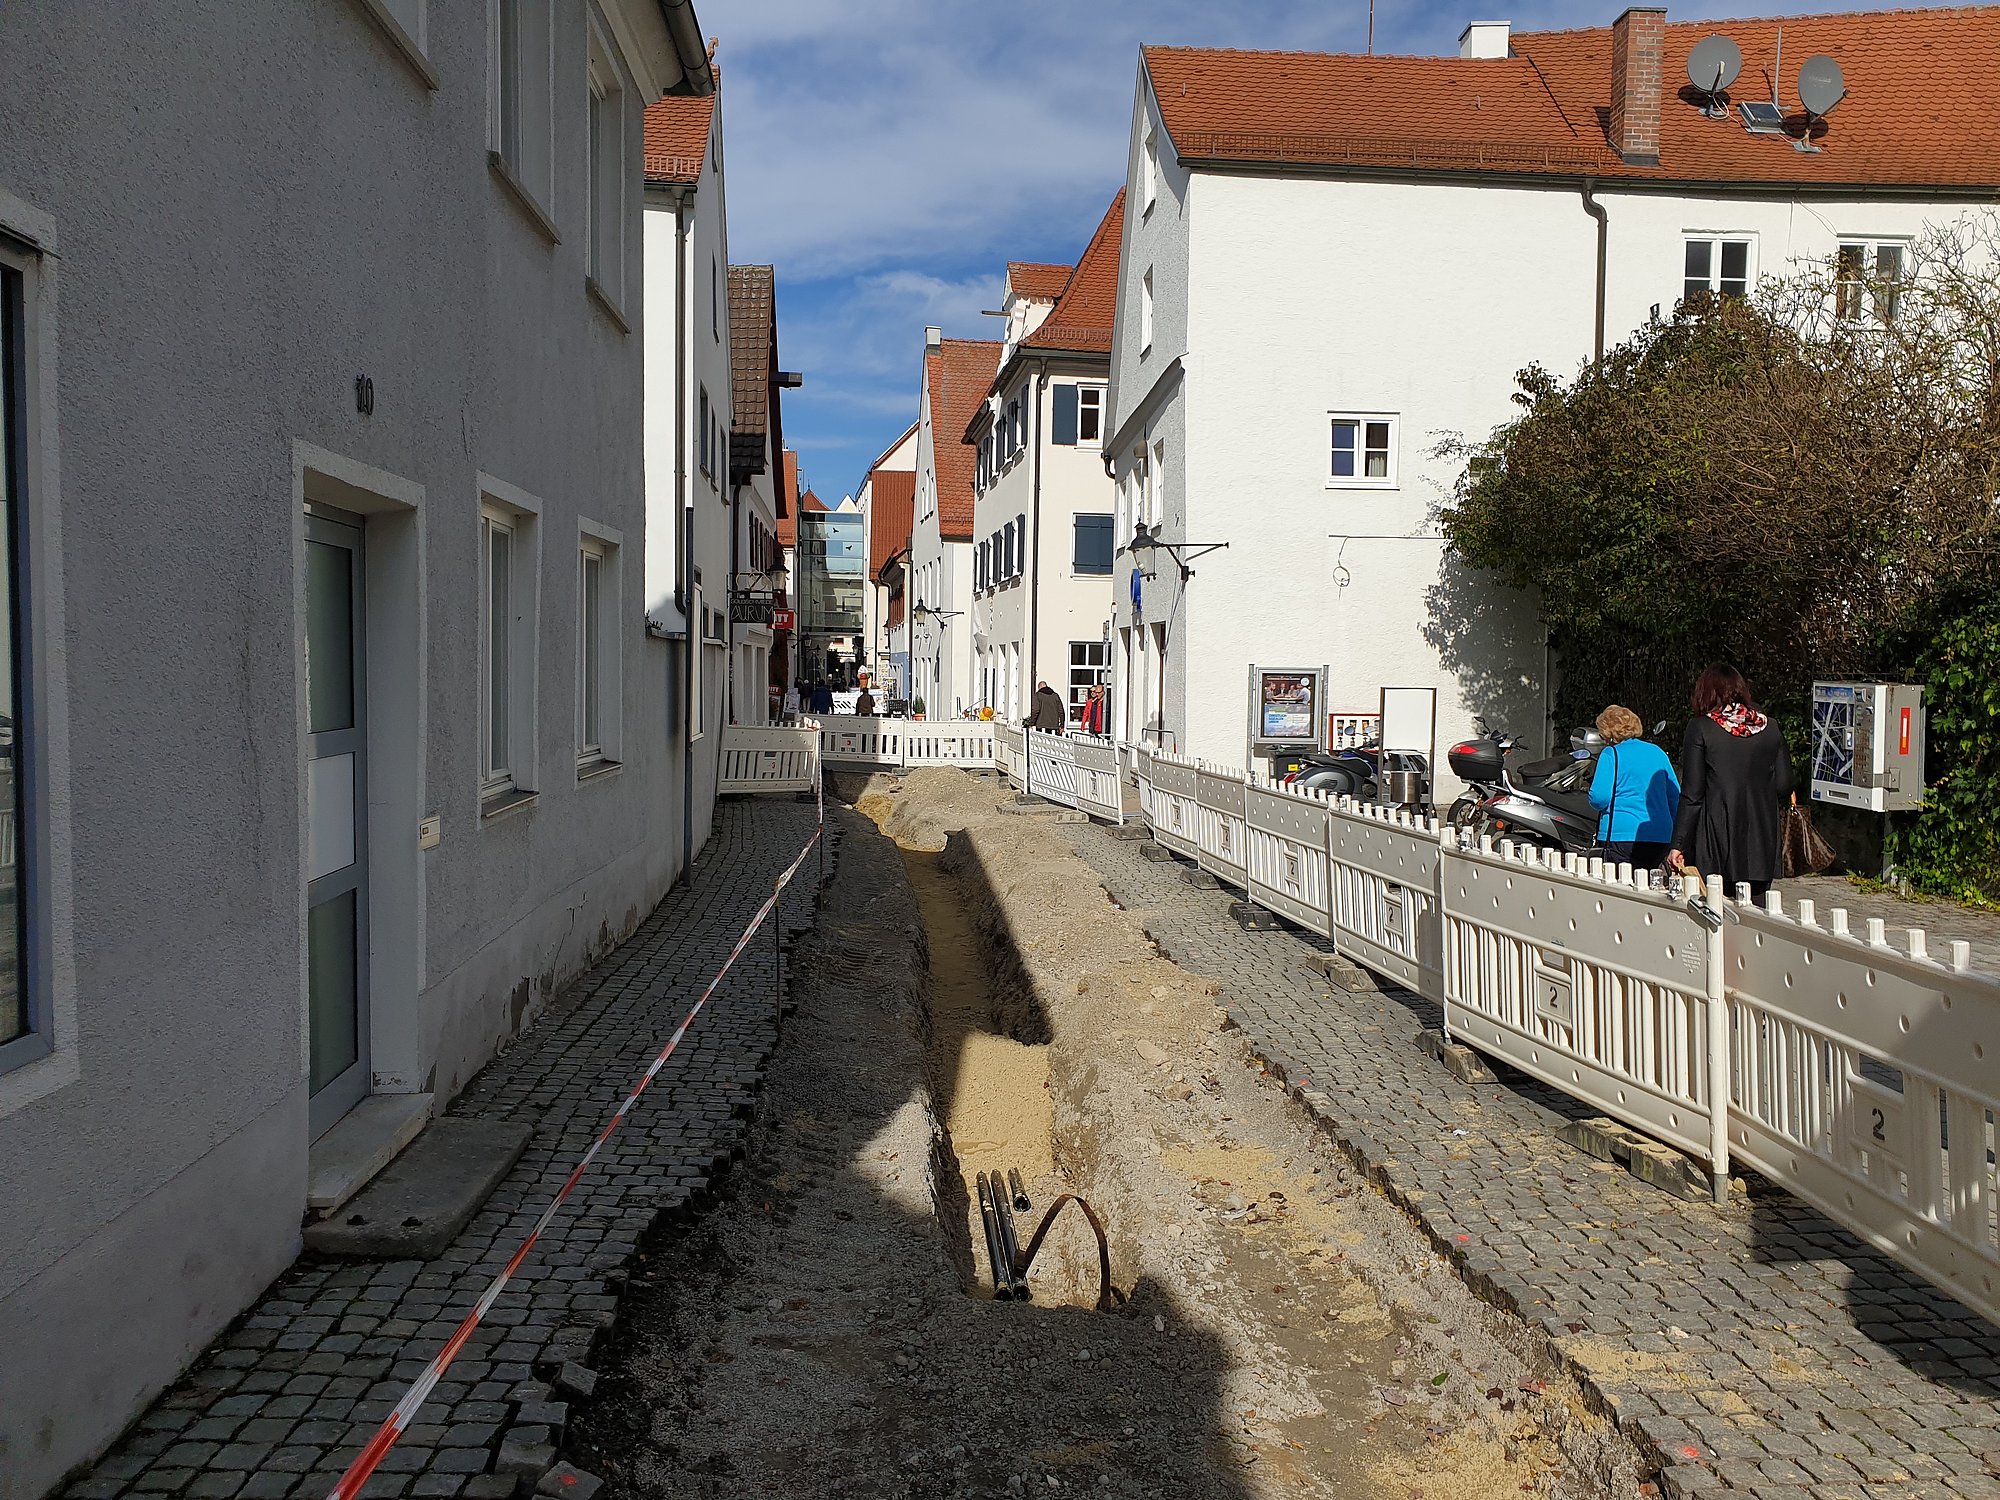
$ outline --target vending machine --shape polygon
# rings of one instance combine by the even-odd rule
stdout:
[[[1881,812],[1918,809],[1924,790],[1924,715],[1921,685],[1877,682],[1819,682],[1814,684],[1811,735],[1811,799]]]

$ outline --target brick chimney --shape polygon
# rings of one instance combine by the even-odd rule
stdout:
[[[1664,35],[1666,16],[1665,8],[1629,7],[1612,26],[1612,70],[1609,133],[1611,145],[1628,165],[1658,165],[1664,70]]]

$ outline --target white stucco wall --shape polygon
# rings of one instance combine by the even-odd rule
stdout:
[[[971,548],[962,541],[946,541],[940,532],[935,455],[937,443],[958,441],[962,434],[935,431],[927,380],[920,389],[920,411],[915,453],[915,483],[911,564],[913,577],[906,598],[912,610],[919,601],[954,617],[941,620],[927,618],[911,624],[911,697],[923,697],[930,718],[951,718],[973,703],[972,642],[969,614],[971,590]]]
[[[648,911],[674,872],[663,647],[643,635],[639,98],[629,93],[626,327],[584,287],[584,12],[557,29],[555,243],[487,167],[486,11],[430,7],[431,90],[355,3],[113,13],[9,6],[0,17],[0,217],[13,230],[32,220],[61,271],[37,402],[50,414],[42,598],[61,600],[60,650],[39,663],[29,692],[67,727],[62,834],[37,880],[76,894],[55,1055],[0,1076],[0,1491],[32,1498],[112,1436],[296,1254],[306,1181],[302,500],[307,493],[364,511],[369,558],[371,991],[375,1087],[448,1096],[540,1002]],[[492,822],[479,816],[479,475],[536,496],[535,801]],[[578,545],[586,524],[617,536],[623,768],[583,783],[574,776]],[[442,843],[419,854],[416,818],[441,815]],[[374,414],[356,411],[358,375],[373,380]],[[78,100],[150,101],[141,109],[78,108]]]
[[[1248,666],[1332,666],[1331,709],[1372,711],[1383,686],[1437,686],[1440,748],[1484,716],[1539,741],[1544,731],[1545,649],[1531,604],[1444,560],[1431,515],[1458,475],[1431,452],[1447,433],[1479,439],[1514,415],[1515,372],[1533,362],[1570,375],[1593,353],[1597,231],[1576,184],[1345,181],[1263,171],[1182,173],[1163,137],[1157,203],[1145,210],[1140,140],[1155,111],[1142,74],[1129,153],[1128,199],[1114,370],[1115,467],[1131,478],[1139,441],[1154,455],[1161,536],[1231,545],[1201,561],[1184,594],[1171,562],[1152,564],[1138,618],[1168,628],[1163,742],[1194,755],[1240,763],[1245,752]],[[1609,215],[1606,340],[1615,344],[1682,295],[1685,239],[1693,233],[1752,237],[1755,274],[1783,274],[1833,254],[1841,238],[1905,238],[1963,211],[1955,204],[1652,194],[1598,186]],[[1399,425],[1394,483],[1367,488],[1330,484],[1329,424],[1332,413],[1393,415]],[[1114,671],[1136,614],[1129,602],[1131,563],[1121,556],[1114,581]],[[1136,707],[1152,695],[1114,680],[1113,703],[1126,738],[1139,737]],[[1139,278],[1153,269],[1153,348],[1139,352]],[[1119,542],[1130,538],[1129,503],[1120,509]]]
[[[1046,680],[1068,699],[1070,642],[1104,640],[1111,611],[1111,579],[1104,574],[1081,574],[1074,570],[1074,517],[1079,514],[1111,515],[1115,488],[1103,468],[1102,443],[1055,444],[1051,439],[1056,384],[1104,386],[1108,359],[1070,356],[1025,359],[1009,377],[1000,406],[1026,385],[1033,408],[1027,446],[1019,458],[1002,471],[976,500],[973,550],[1018,517],[1027,518],[1029,536],[1020,577],[991,585],[974,596],[974,698],[985,692],[985,668],[993,667],[992,705],[1001,716],[1024,717],[1037,680]],[[1022,663],[1018,685],[997,667],[1003,652],[1019,651]]]

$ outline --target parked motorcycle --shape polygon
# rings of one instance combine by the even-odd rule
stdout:
[[[1571,732],[1569,752],[1533,762],[1510,764],[1507,757],[1519,747],[1514,740],[1476,720],[1483,738],[1454,745],[1449,757],[1452,768],[1469,786],[1447,816],[1453,828],[1567,852],[1589,854],[1598,851],[1599,810],[1590,802],[1589,792],[1604,742],[1593,726],[1582,726]],[[1652,727],[1656,736],[1666,728],[1663,720]]]
[[[1446,819],[1453,829],[1583,854],[1597,848],[1598,812],[1589,800],[1589,789],[1603,741],[1593,727],[1580,727],[1571,734],[1570,751],[1533,762],[1509,762],[1519,748],[1517,740],[1476,720],[1483,736],[1453,746],[1448,757],[1454,773],[1467,783],[1467,791],[1451,806]]]
[[[1410,779],[1391,783],[1396,802],[1430,806],[1431,780],[1428,758],[1420,752],[1389,751],[1385,767],[1379,747],[1357,747],[1328,752],[1314,752],[1300,757],[1300,767],[1284,778],[1284,784],[1303,790],[1317,790],[1362,801],[1381,801],[1383,775],[1400,773]]]

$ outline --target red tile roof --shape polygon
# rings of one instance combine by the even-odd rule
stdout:
[[[829,509],[809,487],[802,497],[800,503],[801,513],[808,512],[825,512]]]
[[[2000,187],[2000,5],[1669,24],[1666,33],[1659,166],[1627,166],[1607,138],[1611,74],[1611,29],[1514,33],[1509,59],[1423,58],[1146,48],[1143,56],[1173,144],[1183,160],[1310,164],[1394,171],[1477,171],[1796,186],[1889,185],[1964,188]],[[1835,57],[1846,75],[1848,96],[1827,122],[1820,154],[1797,154],[1784,138],[1751,136],[1735,120],[1705,119],[1684,84],[1686,56],[1703,37],[1720,32],[1738,43],[1746,61],[1732,96],[1737,101],[1768,98],[1780,24],[1787,65],[1778,95],[1796,124],[1796,66],[1817,52]]]
[[[647,182],[684,184],[697,182],[703,169],[716,96],[712,94],[700,97],[666,96],[646,107],[643,130],[644,172]]]
[[[944,339],[939,350],[927,353],[925,375],[929,397],[940,532],[945,541],[971,541],[973,527],[975,450],[961,438],[988,391],[996,371],[1003,345],[995,341]]]
[[[1007,269],[1007,284],[1010,291],[1021,297],[1044,300],[1053,300],[1059,296],[1071,273],[1071,266],[1045,263],[1009,262]]]
[[[1025,346],[1107,353],[1111,350],[1125,193],[1122,187],[1116,194],[1051,312],[1039,328],[1022,341]]]
[[[796,546],[796,518],[798,510],[798,456],[796,451],[787,449],[782,454],[781,479],[778,500],[777,532],[781,546],[789,548]]]
[[[869,483],[869,571],[871,577],[877,577],[890,558],[910,546],[913,520],[914,471],[877,470],[872,472]]]

